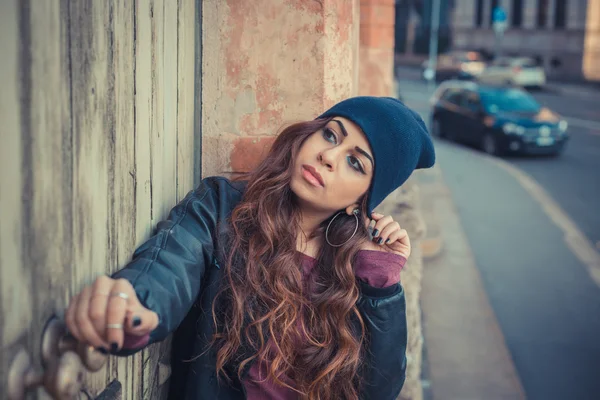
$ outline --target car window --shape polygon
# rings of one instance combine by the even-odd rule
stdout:
[[[505,59],[501,59],[493,62],[493,66],[500,67],[509,67],[511,64],[510,60]]]
[[[470,111],[475,112],[479,111],[481,107],[480,99],[478,93],[471,91],[470,91],[466,93],[465,94],[463,103],[464,107]]]
[[[452,104],[461,105],[463,94],[461,90],[459,89],[451,88],[446,90],[442,96],[442,100],[452,103]]]
[[[524,68],[533,68],[538,66],[537,62],[535,60],[531,59],[523,59],[520,63],[520,65]]]
[[[519,89],[488,88],[490,89],[482,89],[480,93],[481,101],[485,109],[490,113],[505,112],[539,112],[541,107],[533,97],[527,93]]]

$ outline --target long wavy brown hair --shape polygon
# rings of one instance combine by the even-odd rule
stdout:
[[[212,310],[215,329],[211,344],[216,350],[216,367],[220,377],[228,379],[225,368],[229,363],[235,365],[239,379],[250,362],[266,362],[268,366],[268,378],[278,384],[293,389],[304,399],[358,399],[360,388],[359,374],[365,338],[364,324],[356,306],[359,290],[352,265],[360,242],[368,239],[368,232],[361,217],[357,234],[341,247],[331,247],[323,239],[308,291],[302,275],[302,254],[297,251],[297,240],[301,217],[294,194],[289,187],[296,156],[301,146],[310,135],[324,128],[331,118],[292,124],[279,134],[265,160],[252,172],[244,178],[249,181],[243,199],[234,209],[230,218],[231,234],[224,280]],[[344,243],[352,234],[356,225],[356,219],[343,213],[334,219],[327,238],[334,244]],[[332,214],[313,235],[322,238]],[[366,194],[361,201],[361,215],[366,213]],[[242,348],[251,356],[244,357],[240,355]]]

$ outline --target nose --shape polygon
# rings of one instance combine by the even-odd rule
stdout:
[[[338,154],[337,148],[333,148],[327,149],[319,153],[318,157],[318,161],[329,170],[332,171],[336,168],[333,167],[336,165],[336,161]]]

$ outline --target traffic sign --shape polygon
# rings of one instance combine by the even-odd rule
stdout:
[[[493,10],[492,17],[492,21],[493,23],[500,22],[506,22],[507,20],[507,15],[505,11],[502,7],[498,6]]]

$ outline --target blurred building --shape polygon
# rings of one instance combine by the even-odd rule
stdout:
[[[433,0],[395,0],[396,7],[395,14],[395,54],[421,55],[425,55],[429,53],[430,34]],[[440,0],[439,42],[438,47],[439,52],[443,52],[449,49],[452,43],[451,30],[451,19],[452,15],[451,11],[456,0]]]
[[[497,6],[503,7],[507,14],[507,29],[501,42],[501,51],[503,55],[533,56],[545,67],[548,77],[565,80],[600,80],[600,0],[458,0],[454,6],[452,20],[453,49],[476,50],[492,53],[495,45],[495,36],[492,26],[492,10]]]

